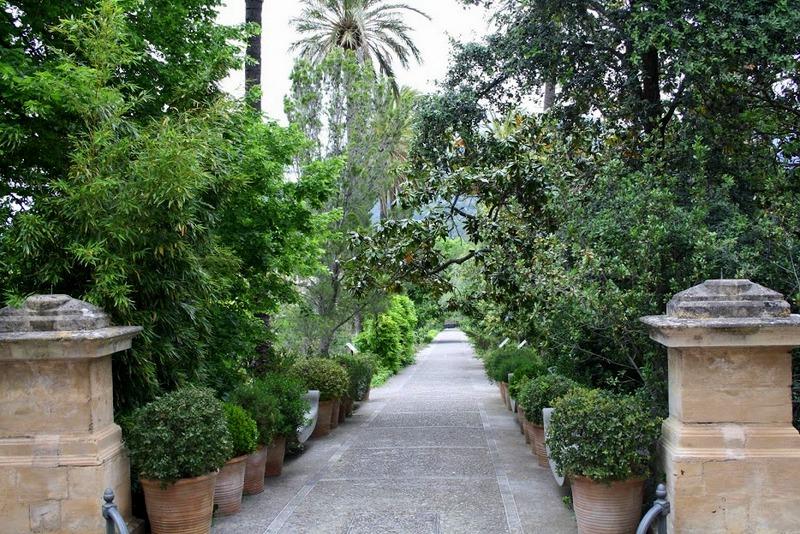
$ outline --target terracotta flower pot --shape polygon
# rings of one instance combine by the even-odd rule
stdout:
[[[329,400],[325,401],[319,401],[318,410],[317,422],[311,437],[320,437],[328,435],[330,433],[331,425],[331,414],[333,401]]]
[[[341,399],[338,416],[338,423],[344,423],[347,415],[348,399]]]
[[[525,437],[526,444],[532,444],[532,425],[527,419],[523,419],[523,430]],[[532,451],[533,453],[533,448]]]
[[[531,424],[532,435],[534,444],[534,452],[537,458],[539,465],[543,467],[549,467],[549,463],[545,446],[545,438],[544,427],[536,424]]]
[[[347,399],[347,401],[345,413],[346,417],[350,417],[353,415],[354,409],[354,400],[352,399]]]
[[[518,423],[520,428],[520,432],[524,435],[524,419],[525,421],[524,409],[520,406],[518,404],[516,414]]]
[[[279,436],[274,439],[272,444],[267,449],[267,458],[265,466],[265,476],[270,477],[279,476],[282,471],[284,461],[286,446],[286,438],[283,436]]]
[[[619,534],[635,532],[640,518],[643,498],[644,479],[640,478],[609,483],[597,482],[585,477],[577,476],[570,476],[574,508],[576,516],[578,529],[581,534]]]
[[[210,532],[213,510],[215,484],[217,477],[217,471],[203,476],[179,480],[162,488],[161,481],[156,480],[140,479],[141,485],[144,491],[145,501],[152,534],[206,534]]]
[[[336,399],[332,401],[331,413],[330,418],[330,426],[333,430],[338,427],[339,419],[339,415],[341,403],[340,399]]]
[[[243,490],[246,466],[247,455],[242,455],[228,461],[220,470],[215,484],[214,495],[214,503],[217,515],[231,515],[240,512]]]
[[[267,456],[268,448],[262,445],[255,451],[247,456],[244,484],[244,489],[243,493],[246,495],[254,495],[263,492],[264,488],[264,481],[265,467]]]
[[[367,389],[365,393],[360,400],[363,401],[368,401],[370,396],[371,388],[371,384]]]
[[[509,406],[508,391],[508,384],[505,382],[500,382],[501,397],[502,397],[503,402],[506,406],[507,407]]]

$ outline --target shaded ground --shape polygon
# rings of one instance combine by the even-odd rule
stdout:
[[[417,355],[418,362],[372,393],[370,402],[363,403],[354,416],[325,438],[309,440],[306,453],[288,462],[281,477],[268,480],[264,494],[245,498],[242,511],[233,517],[215,519],[214,534],[321,533],[354,534],[400,533],[536,533],[559,534],[576,532],[574,517],[561,502],[561,495],[548,470],[538,467],[510,412],[504,408],[496,386],[490,385],[463,332],[447,329],[428,347]]]

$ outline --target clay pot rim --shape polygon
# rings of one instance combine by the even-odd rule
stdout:
[[[244,462],[251,453],[248,453],[235,457],[227,461],[225,465],[232,465],[238,463]]]
[[[219,470],[215,470],[206,474],[195,477],[182,478],[172,482],[168,482],[157,479],[140,478],[139,480],[142,485],[148,485],[161,487],[162,483],[168,485],[166,487],[191,484],[196,482],[200,482],[206,479],[218,476]]]
[[[584,481],[607,486],[616,485],[631,485],[640,483],[645,481],[650,477],[643,476],[639,476],[621,480],[614,480],[608,481],[598,480],[582,475],[574,475],[570,474],[568,476],[570,480]]]

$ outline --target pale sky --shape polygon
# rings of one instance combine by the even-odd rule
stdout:
[[[456,0],[406,0],[406,4],[423,11],[431,17],[430,21],[412,12],[408,12],[408,24],[415,29],[413,37],[423,57],[422,65],[412,65],[409,70],[396,68],[398,82],[421,92],[431,92],[446,73],[450,51],[449,37],[459,40],[476,40],[487,33],[489,21],[486,13],[482,8],[472,7],[466,9]],[[300,15],[302,5],[296,0],[265,0],[263,10],[262,33],[262,86],[264,94],[264,110],[271,117],[285,123],[283,108],[283,99],[290,89],[289,77],[294,61],[293,53],[289,51],[289,46],[299,38],[290,24],[290,19]],[[244,0],[227,0],[221,9],[219,19],[223,24],[236,24],[244,22]],[[244,71],[233,72],[222,84],[224,89],[239,97],[244,91]]]

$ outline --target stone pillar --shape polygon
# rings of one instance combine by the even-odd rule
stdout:
[[[800,532],[800,435],[792,425],[791,376],[791,350],[800,345],[800,316],[790,314],[789,306],[781,294],[746,280],[710,280],[674,296],[667,306],[667,315],[641,318],[649,326],[651,338],[668,347],[669,383],[669,416],[663,425],[661,452],[672,510],[668,518],[668,531],[676,533],[777,533]]]
[[[129,463],[121,438],[121,429],[113,421],[112,354],[130,348],[132,338],[142,329],[138,327],[112,327],[106,314],[96,307],[65,295],[43,295],[28,298],[22,308],[3,308],[0,312],[0,519],[0,531],[17,533],[98,533],[104,531],[101,509],[104,488],[113,488],[120,511],[128,521],[131,517],[130,476]]]

